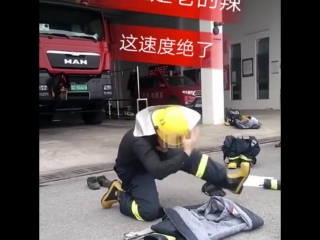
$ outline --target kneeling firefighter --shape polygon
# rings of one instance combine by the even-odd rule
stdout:
[[[195,145],[198,139],[199,134],[199,130],[196,126],[200,119],[200,114],[195,111],[185,107],[175,106],[155,106],[149,107],[139,112],[136,116],[135,128],[128,131],[123,137],[120,143],[114,169],[121,181],[115,180],[112,181],[108,190],[102,198],[101,203],[103,208],[109,208],[115,203],[120,202],[120,213],[142,221],[152,221],[163,217],[164,213],[159,201],[159,197],[155,181],[155,179],[161,180],[174,173],[180,170],[186,172],[213,184],[213,185],[229,190],[235,194],[240,194],[244,183],[250,172],[250,163],[246,162],[241,163],[240,170],[236,173],[228,176],[226,166],[212,160],[208,155],[203,154],[195,149]]]

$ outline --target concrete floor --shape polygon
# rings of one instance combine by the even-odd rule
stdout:
[[[108,210],[102,209],[100,205],[100,199],[106,190],[103,188],[96,191],[89,190],[86,185],[86,177],[85,177],[53,183],[40,188],[40,240],[121,240],[123,234],[130,231],[139,231],[151,225],[151,223],[139,222],[124,216],[119,213],[119,209],[117,205]],[[240,196],[227,193],[226,197],[243,205],[262,217],[266,224],[261,228],[252,232],[242,233],[228,239],[246,240],[248,239],[271,240],[280,240],[280,191],[269,190],[253,187],[245,187]],[[194,176],[179,172],[157,183],[162,204],[167,207],[179,206],[196,204],[207,201],[208,197],[200,192],[203,181],[195,178]],[[272,177],[280,179],[280,149],[276,148],[272,145],[264,145],[259,156],[257,165],[252,168],[251,174],[259,176]],[[222,157],[221,153],[215,153],[211,157],[222,163]],[[112,179],[116,177],[114,172],[106,172],[106,177]]]
[[[65,118],[58,118],[63,121],[56,121],[48,127],[39,129],[40,147],[40,173],[47,173],[63,169],[92,164],[113,163],[116,157],[118,149],[117,149],[122,137],[126,131],[134,125],[134,121],[116,120],[107,120],[99,126],[85,126],[80,119],[68,114]],[[257,130],[241,130],[222,125],[213,126],[211,125],[200,125],[201,133],[198,148],[211,149],[215,147],[221,146],[226,135],[243,136],[253,135],[259,139],[269,138],[279,140],[280,138],[280,111],[269,111],[248,111],[243,113],[250,114],[258,118],[263,124],[261,128]]]

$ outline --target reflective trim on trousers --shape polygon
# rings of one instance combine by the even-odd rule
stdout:
[[[203,176],[205,172],[207,165],[209,157],[208,155],[204,154],[203,154],[199,164],[198,167],[197,171],[195,175],[196,177],[201,179]]]

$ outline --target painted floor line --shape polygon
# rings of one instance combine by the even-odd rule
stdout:
[[[263,184],[265,179],[274,179],[274,177],[270,177],[260,176],[249,175],[248,179],[245,181],[244,186],[249,187],[262,187]]]

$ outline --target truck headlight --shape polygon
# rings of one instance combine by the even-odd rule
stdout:
[[[40,92],[39,95],[41,97],[48,97],[49,96],[49,92]]]
[[[110,85],[104,85],[103,88],[104,91],[107,91],[112,89],[112,86]]]
[[[195,95],[195,91],[182,91],[183,94],[191,95]]]
[[[45,85],[39,85],[39,91],[48,91],[48,87]]]

